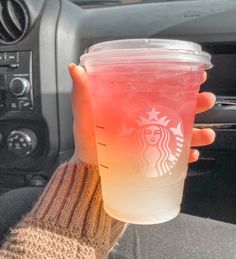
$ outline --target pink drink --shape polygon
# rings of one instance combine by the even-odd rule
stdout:
[[[171,219],[179,213],[188,163],[188,159],[198,91],[203,79],[203,72],[206,67],[201,62],[185,61],[175,60],[175,54],[171,53],[173,57],[166,60],[161,60],[156,53],[155,59],[147,57],[150,53],[135,59],[132,55],[127,62],[127,56],[117,58],[117,50],[113,50],[118,62],[102,62],[98,65],[98,59],[93,63],[85,63],[87,70],[93,108],[99,167],[102,184],[102,191],[105,210],[113,217],[130,223],[147,224],[160,223]],[[107,55],[112,55],[111,50]]]

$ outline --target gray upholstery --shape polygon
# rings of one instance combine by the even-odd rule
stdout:
[[[22,216],[30,210],[34,203],[38,198],[43,189],[44,188],[34,187],[24,187],[26,188],[15,189],[11,191],[7,192],[0,196],[0,241],[1,241],[8,231],[10,227],[14,226],[21,218]]]
[[[125,233],[121,238],[110,254],[109,259],[197,259],[232,259],[236,258],[236,225],[221,222],[197,217],[184,214],[180,214],[178,217],[166,223],[155,225],[144,226],[138,225],[129,225]],[[9,227],[14,225],[33,205],[42,191],[42,188],[23,188],[11,191],[0,196],[0,236],[4,235]]]
[[[118,245],[114,247],[112,254],[109,259],[133,258],[131,259],[204,259],[232,259],[236,258],[236,225],[221,222],[203,218],[188,215],[184,214],[180,214],[178,217],[168,222],[162,224],[145,226],[137,225],[129,225],[129,226],[125,233],[119,241]]]

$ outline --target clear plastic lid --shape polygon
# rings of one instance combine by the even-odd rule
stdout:
[[[136,62],[181,62],[198,63],[199,65],[203,65],[204,69],[208,69],[212,67],[211,58],[210,54],[203,51],[200,45],[192,42],[179,40],[159,39],[127,39],[125,40],[119,40],[102,42],[91,46],[86,54],[82,55],[80,59],[82,65],[86,66],[87,62],[91,64],[92,63],[100,63],[104,64],[107,63],[111,63]]]

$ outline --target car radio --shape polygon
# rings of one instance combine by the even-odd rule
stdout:
[[[34,83],[33,70],[35,66],[32,61],[33,59],[33,51],[7,51],[7,50],[0,51],[0,173],[10,169],[16,171],[34,168],[40,168],[39,166],[45,158],[48,150],[48,137],[47,127],[43,118],[40,112],[39,87]],[[35,78],[37,75],[35,71]]]
[[[32,111],[34,108],[34,104],[32,80],[32,55],[31,51],[23,51],[19,52],[0,52],[0,112],[13,111]]]

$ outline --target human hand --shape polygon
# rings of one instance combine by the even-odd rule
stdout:
[[[71,99],[72,101],[72,108],[74,119],[73,128],[75,147],[75,151],[73,156],[71,160],[72,163],[78,163],[81,161],[87,164],[92,166],[97,165],[96,143],[95,138],[95,134],[93,124],[93,119],[89,93],[87,85],[87,76],[85,70],[81,67],[71,63],[68,67],[71,77],[73,81],[73,86]],[[104,225],[107,232],[103,231],[105,235],[104,238],[103,243],[108,242],[108,249],[111,249],[118,239],[121,236],[125,229],[126,224],[115,219],[111,217],[102,209],[97,216],[104,219]],[[99,185],[96,196],[92,200],[92,208],[101,207],[97,205],[102,202],[101,191],[101,186]],[[98,176],[98,169],[93,172]],[[97,211],[93,209],[93,213],[96,214]],[[94,223],[88,222],[91,226]]]
[[[74,154],[72,158],[72,162],[77,162],[81,161],[93,165],[97,165],[96,143],[95,138],[95,134],[93,125],[93,121],[91,105],[90,100],[89,93],[87,85],[87,76],[85,70],[80,66],[74,64],[70,64],[68,67],[71,77],[73,81],[73,86],[71,98],[72,104],[72,110],[74,119],[73,126],[73,130],[75,146],[75,150]]]
[[[69,71],[73,80],[72,101],[72,107],[74,119],[74,123],[73,127],[75,146],[75,152],[72,161],[76,162],[81,161],[93,165],[97,164],[96,146],[91,107],[88,89],[87,84],[87,76],[85,70],[81,67],[74,64],[69,64]],[[214,142],[215,136],[215,132],[211,129],[194,129],[193,130],[191,146],[196,147],[208,145]],[[208,110],[214,106],[216,98],[212,93],[203,92],[198,94],[197,106],[196,113],[200,113]],[[191,148],[189,155],[189,163],[197,161],[199,157],[199,151],[195,148]],[[206,72],[204,75],[203,82],[206,80]]]
[[[191,144],[191,148],[189,154],[189,163],[195,162],[198,160],[199,156],[199,152],[195,147],[205,146],[213,143],[215,139],[215,132],[211,129],[205,128],[207,129],[201,129],[193,128]],[[198,97],[197,102],[196,114],[201,113],[210,109],[214,106],[216,99],[215,95],[211,93],[207,92],[201,92],[203,93],[199,93]],[[203,84],[206,81],[207,77],[206,72],[204,72]]]

